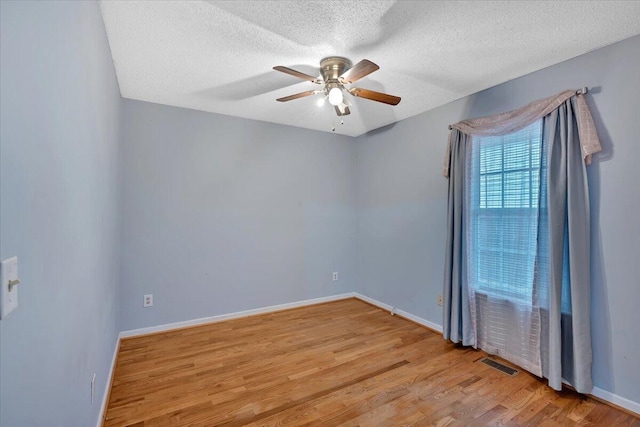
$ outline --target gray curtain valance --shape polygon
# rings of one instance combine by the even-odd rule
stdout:
[[[456,130],[468,135],[487,136],[497,136],[509,134],[525,128],[534,122],[556,110],[568,99],[575,96],[577,112],[576,118],[583,159],[587,165],[591,163],[591,155],[602,150],[591,112],[583,94],[573,90],[567,90],[550,97],[534,101],[518,109],[496,115],[477,118],[462,121],[450,126],[452,130],[448,141],[442,175],[449,178],[452,139]]]

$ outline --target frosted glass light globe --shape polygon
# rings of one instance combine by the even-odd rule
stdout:
[[[330,90],[328,96],[330,105],[336,106],[342,103],[343,99],[343,94],[341,89],[337,87],[335,87]]]

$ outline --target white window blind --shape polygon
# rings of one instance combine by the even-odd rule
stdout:
[[[487,137],[474,137],[471,147],[471,155],[469,165],[469,195],[470,205],[468,258],[469,263],[470,282],[477,292],[512,300],[525,304],[531,304],[537,250],[538,220],[540,208],[541,142],[541,122],[539,121],[519,131],[505,136]]]

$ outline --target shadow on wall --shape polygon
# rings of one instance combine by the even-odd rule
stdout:
[[[366,133],[366,135],[371,136],[380,135],[384,134],[394,128],[397,122],[393,122],[393,123],[386,125],[370,131]]]

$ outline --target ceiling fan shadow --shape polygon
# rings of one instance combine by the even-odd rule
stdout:
[[[261,95],[301,83],[299,79],[286,75],[274,70],[270,70],[258,75],[234,81],[221,85],[197,91],[193,93],[208,99],[215,99],[231,101],[238,101]],[[292,65],[291,67],[314,76],[318,74],[318,68],[307,65]],[[311,90],[315,85],[309,84]]]
[[[418,72],[411,70],[402,70],[396,72],[397,75],[407,77],[429,85],[434,86],[443,90],[451,92],[458,92],[463,85],[460,81],[460,79],[454,76],[446,75],[441,73],[425,72]]]
[[[379,31],[376,36],[368,39],[364,39],[350,47],[354,53],[369,52],[394,39],[399,38],[415,26],[420,24],[424,16],[433,16],[437,11],[437,7],[427,2],[407,2],[395,2],[381,17],[379,21]]]

